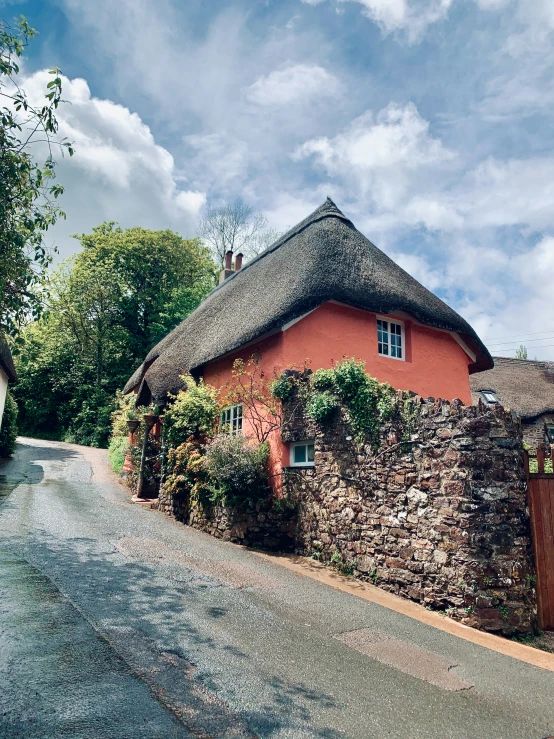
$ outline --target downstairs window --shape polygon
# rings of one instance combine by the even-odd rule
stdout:
[[[291,444],[290,455],[290,466],[314,466],[314,442],[310,440],[311,441],[304,441]]]
[[[234,436],[242,434],[243,416],[243,404],[238,404],[222,410],[220,414],[220,431],[223,433],[227,433]]]

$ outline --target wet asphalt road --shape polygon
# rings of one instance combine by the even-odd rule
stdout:
[[[0,469],[0,739],[70,737],[108,739],[195,737],[316,737],[462,739],[542,739],[554,733],[554,674],[472,644],[289,571],[250,552],[212,538],[131,503],[127,492],[104,471],[105,453],[64,444],[26,439],[20,444],[16,458]]]

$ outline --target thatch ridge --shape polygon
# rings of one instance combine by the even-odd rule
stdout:
[[[500,404],[517,412],[524,420],[529,421],[541,415],[548,413],[554,413],[554,362],[534,360],[526,360],[502,357],[494,357],[494,368],[472,376],[470,380],[470,385],[474,402],[479,399],[481,391],[489,390],[495,392]]]
[[[199,371],[203,365],[265,335],[278,331],[287,323],[298,318],[329,300],[335,300],[361,309],[384,313],[403,310],[425,325],[458,332],[478,357],[469,370],[474,372],[493,367],[490,355],[469,324],[437,297],[425,288],[362,235],[331,200],[325,203],[239,271],[235,273],[210,293],[197,309],[150,351],[143,365],[135,371],[124,389],[128,392],[146,378],[154,398],[161,401],[167,392],[174,392],[182,384],[178,376],[188,371]]]

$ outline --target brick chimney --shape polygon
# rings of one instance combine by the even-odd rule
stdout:
[[[225,265],[219,276],[219,284],[223,283],[227,278],[233,274],[232,264],[233,252],[232,250],[228,250],[225,255]]]
[[[235,261],[235,271],[240,271],[242,267],[243,255],[242,253],[238,253],[236,256]]]

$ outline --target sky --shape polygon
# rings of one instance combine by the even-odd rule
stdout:
[[[40,34],[29,45],[21,81],[32,100],[40,100],[52,66],[62,67],[64,104],[59,110],[60,134],[75,142],[75,157],[60,160],[57,176],[66,189],[62,202],[68,218],[49,231],[46,240],[66,257],[80,248],[70,234],[86,232],[107,219],[126,227],[169,228],[194,237],[202,208],[242,197],[281,232],[298,222],[330,196],[362,233],[470,322],[495,356],[512,356],[519,343],[527,345],[529,358],[554,359],[554,148],[554,0],[115,0],[0,0],[1,16],[8,21],[23,13]]]

